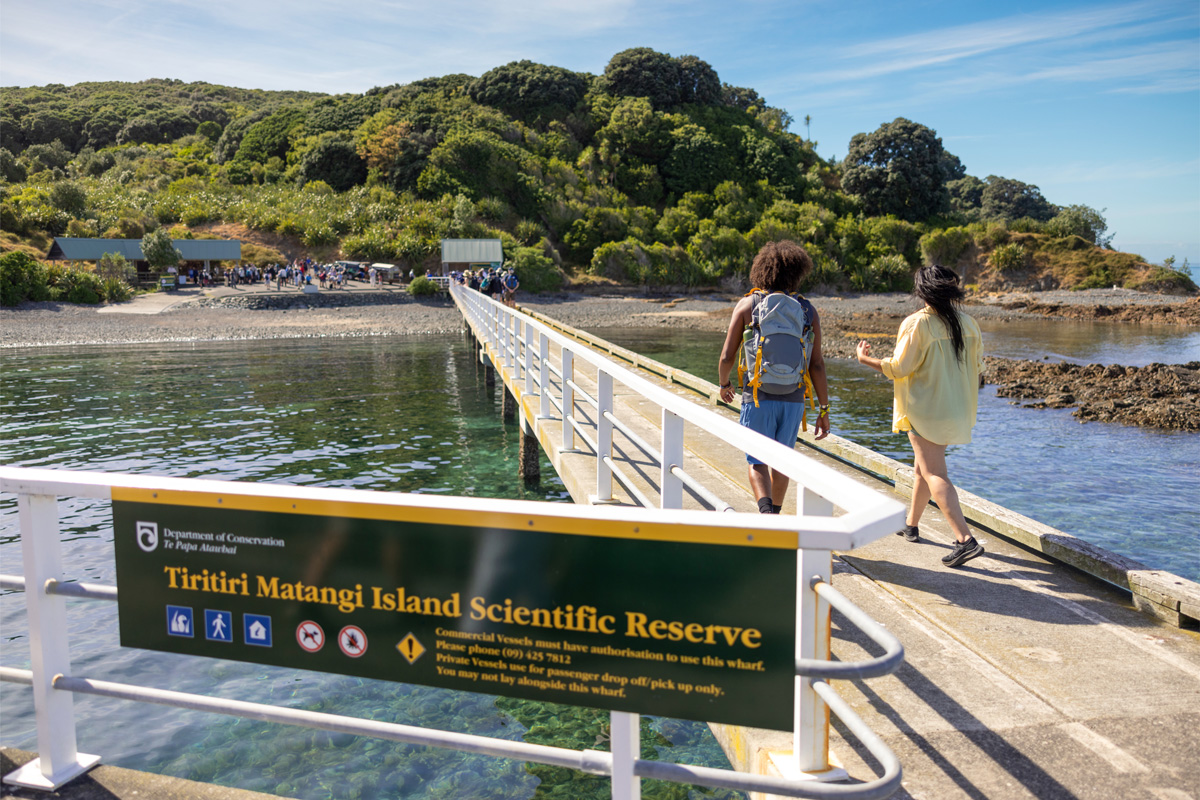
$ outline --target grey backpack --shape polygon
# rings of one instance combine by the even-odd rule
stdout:
[[[738,370],[742,386],[752,388],[754,403],[758,406],[758,392],[777,395],[789,394],[800,388],[807,388],[806,396],[812,397],[811,384],[808,377],[808,369],[815,338],[813,306],[803,297],[777,292],[771,294],[757,289],[752,295],[751,323],[745,328]]]

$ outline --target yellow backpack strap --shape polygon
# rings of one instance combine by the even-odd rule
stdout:
[[[761,332],[759,338],[759,344],[756,351],[755,366],[753,374],[749,384],[753,387],[753,398],[755,407],[759,407],[758,394],[758,389],[761,384],[761,367],[762,349]]]

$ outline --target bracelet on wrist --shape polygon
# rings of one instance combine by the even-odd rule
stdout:
[[[728,382],[720,385],[720,389],[732,388],[732,382]]]

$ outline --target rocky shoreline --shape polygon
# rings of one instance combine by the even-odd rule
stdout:
[[[1015,360],[985,356],[987,382],[997,384],[997,396],[1032,401],[1020,404],[1027,408],[1075,408],[1072,414],[1082,422],[1100,421],[1180,431],[1200,431],[1200,361],[1177,365],[1153,364],[1141,367],[1086,365]]]
[[[463,326],[457,309],[447,298],[413,298],[400,288],[311,293],[259,291],[257,287],[247,290],[192,291],[165,310],[136,310],[137,303],[101,308],[54,303],[26,303],[15,309],[0,309],[0,353],[5,348],[105,344],[410,335],[427,336],[456,334]],[[1200,367],[1198,363],[1136,367],[1061,364],[988,357],[985,381],[998,385],[1000,396],[1029,401],[1026,408],[1075,407],[1078,418],[1186,431],[1200,431]],[[616,327],[675,327],[724,332],[735,297],[716,293],[670,297],[641,294],[573,292],[520,298],[521,305],[581,329]],[[1090,292],[1048,292],[1032,295],[1001,295],[975,299],[966,310],[976,318],[1003,319],[1105,320],[1120,324],[1169,324],[1187,328],[1200,327],[1200,298],[1167,304],[1162,296],[1116,290],[1094,290]],[[821,316],[824,353],[831,358],[852,358],[857,340],[867,337],[881,356],[889,355],[899,322],[921,304],[909,295],[812,296]]]

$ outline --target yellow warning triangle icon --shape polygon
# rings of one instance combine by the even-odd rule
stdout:
[[[426,649],[414,636],[410,631],[395,647],[407,661],[411,665],[426,652]]]

